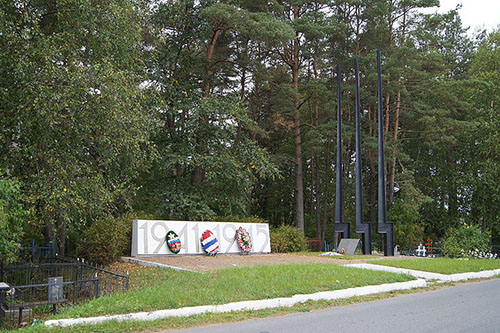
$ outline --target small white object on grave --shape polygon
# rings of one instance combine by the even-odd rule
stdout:
[[[342,254],[335,252],[326,252],[321,254],[323,256],[343,256]]]
[[[426,250],[425,246],[424,246],[421,244],[420,243],[416,251],[417,255],[417,256],[421,257],[425,257],[426,255],[427,250]]]

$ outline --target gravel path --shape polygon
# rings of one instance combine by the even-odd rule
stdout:
[[[308,255],[302,254],[276,253],[274,254],[260,254],[246,255],[232,254],[218,255],[213,257],[209,256],[201,255],[173,256],[153,257],[145,257],[137,258],[146,261],[153,262],[200,272],[224,268],[261,265],[270,265],[294,263],[325,263],[346,264],[367,262],[369,259],[360,259],[352,260],[340,259],[333,257]],[[388,257],[380,256],[380,260]]]

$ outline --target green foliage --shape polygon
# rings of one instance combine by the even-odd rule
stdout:
[[[500,210],[496,208],[500,206],[500,187],[498,183],[500,176],[500,165],[498,161],[500,154],[500,43],[500,30],[496,29],[480,45],[472,61],[470,73],[474,81],[469,90],[469,98],[474,101],[474,111],[470,116],[470,121],[474,124],[468,133],[468,140],[467,159],[470,163],[470,170],[465,181],[472,189],[470,199],[472,222],[479,224],[482,228],[490,230],[493,236],[500,235]]]
[[[425,222],[422,217],[420,211],[423,204],[430,202],[430,198],[422,194],[422,192],[411,183],[410,183],[398,192],[394,205],[391,210],[389,215],[388,220],[394,222],[394,232],[396,244],[398,244],[402,250],[414,249],[424,238]],[[413,179],[409,177],[408,182]]]
[[[70,0],[62,2],[2,2],[0,9],[2,41],[0,45],[0,108],[2,112],[0,119],[0,166],[6,168],[24,184],[23,189],[27,205],[31,208],[30,226],[40,234],[44,233],[48,241],[54,241],[58,254],[64,255],[67,229],[80,229],[87,221],[91,222],[108,214],[119,214],[127,209],[137,187],[134,182],[139,170],[147,169],[150,147],[148,133],[153,126],[148,113],[143,110],[148,89],[140,89],[139,85],[145,78],[137,8],[132,1],[110,1],[97,5],[91,0]]]
[[[84,258],[92,263],[101,264],[107,264],[114,261],[123,255],[130,255],[132,232],[132,221],[135,219],[147,219],[152,217],[147,214],[136,212],[129,212],[117,218],[109,215],[96,221],[82,233],[78,248],[78,256]]]
[[[293,226],[287,225],[282,225],[277,228],[270,230],[271,243],[275,243],[277,248],[278,252],[294,252],[305,251],[307,247],[306,240],[303,233],[297,228]]]
[[[362,119],[365,219],[373,222],[376,216],[377,124],[375,49],[383,50],[384,105],[389,218],[395,222],[396,240],[403,248],[417,242],[424,235],[440,239],[455,222],[463,219],[491,232],[494,238],[500,234],[500,166],[499,30],[470,39],[455,10],[442,14],[420,14],[419,8],[437,6],[438,0],[386,1],[194,1],[54,0],[48,1],[3,1],[0,6],[0,165],[22,183],[21,195],[29,214],[25,226],[27,234],[53,241],[60,255],[78,241],[81,231],[109,215],[119,216],[131,208],[151,212],[162,218],[208,220],[220,216],[260,216],[276,227],[305,215],[305,232],[313,237],[331,239],[334,205],[335,116],[335,85],[332,75],[333,64],[342,64],[342,95],[344,198],[354,197],[353,171],[354,167],[354,113],[352,56],[360,57]],[[354,214],[354,200],[344,200],[344,217]],[[302,186],[299,181],[298,165],[302,167]],[[304,213],[295,211],[304,201]]]
[[[144,191],[157,193],[163,199],[157,208],[162,216],[191,220],[206,220],[216,215],[244,215],[247,210],[249,193],[258,179],[272,178],[276,176],[278,171],[265,150],[239,131],[256,129],[256,125],[248,116],[242,103],[231,97],[218,96],[205,98],[189,97],[190,106],[182,105],[174,104],[166,107],[163,117],[175,119],[175,127],[180,126],[182,130],[161,131],[156,138],[169,143],[158,147],[161,159],[151,184]],[[197,171],[200,177],[195,180]]]
[[[243,217],[239,216],[216,216],[211,218],[211,221],[226,222],[232,222],[251,223],[269,223],[266,220],[256,216]]]
[[[9,264],[15,260],[15,252],[20,244],[23,233],[23,223],[27,213],[23,208],[21,201],[21,194],[20,183],[14,180],[4,177],[0,169],[0,261],[3,260],[4,264]]]
[[[488,232],[482,232],[479,226],[463,224],[458,227],[452,228],[448,230],[442,243],[442,250],[443,254],[449,257],[464,257],[469,255],[469,251],[488,252],[490,249],[489,242],[492,235]]]

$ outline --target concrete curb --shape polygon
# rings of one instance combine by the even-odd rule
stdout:
[[[162,264],[160,263],[151,262],[134,258],[128,257],[121,257],[122,262],[134,263],[142,266],[151,267],[155,267],[173,269],[173,270],[200,273],[200,272],[195,271],[182,268],[174,266]]]
[[[451,275],[436,273],[415,270],[409,269],[392,267],[379,265],[369,264],[350,264],[345,266],[379,271],[383,271],[402,274],[408,274],[414,276],[418,278],[423,278],[429,280],[436,280],[448,282],[449,281],[459,281],[478,278],[487,278],[492,277],[496,275],[500,275],[500,269],[477,272],[472,272],[452,274]]]
[[[96,324],[113,320],[119,321],[130,320],[148,321],[171,317],[184,317],[206,313],[223,313],[235,311],[252,310],[257,310],[281,307],[291,307],[298,303],[303,303],[307,301],[328,300],[340,299],[392,291],[424,287],[427,285],[425,280],[421,279],[411,281],[352,288],[341,290],[320,292],[306,295],[296,295],[286,298],[281,298],[236,302],[220,305],[211,305],[191,307],[187,307],[176,309],[160,310],[149,312],[144,312],[107,316],[53,320],[49,320],[44,323],[46,327],[59,326],[64,327],[79,324]]]

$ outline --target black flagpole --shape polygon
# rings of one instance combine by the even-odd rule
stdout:
[[[371,254],[371,227],[370,223],[363,223],[362,187],[362,176],[361,153],[361,141],[360,118],[360,105],[359,86],[359,82],[358,59],[354,57],[355,83],[356,113],[356,162],[355,166],[356,172],[356,233],[360,233],[363,234],[363,254]]]
[[[336,171],[336,186],[335,209],[335,218],[334,231],[341,233],[341,238],[350,238],[350,223],[344,223],[343,218],[343,200],[342,177],[342,145],[341,122],[342,122],[341,115],[341,70],[340,65],[337,65],[337,148]]]
[[[386,210],[385,175],[384,152],[383,123],[382,94],[381,58],[381,54],[380,50],[377,50],[377,64],[378,86],[378,233],[385,234],[385,242],[384,255],[389,256],[394,256],[394,242],[393,223],[386,223]]]

